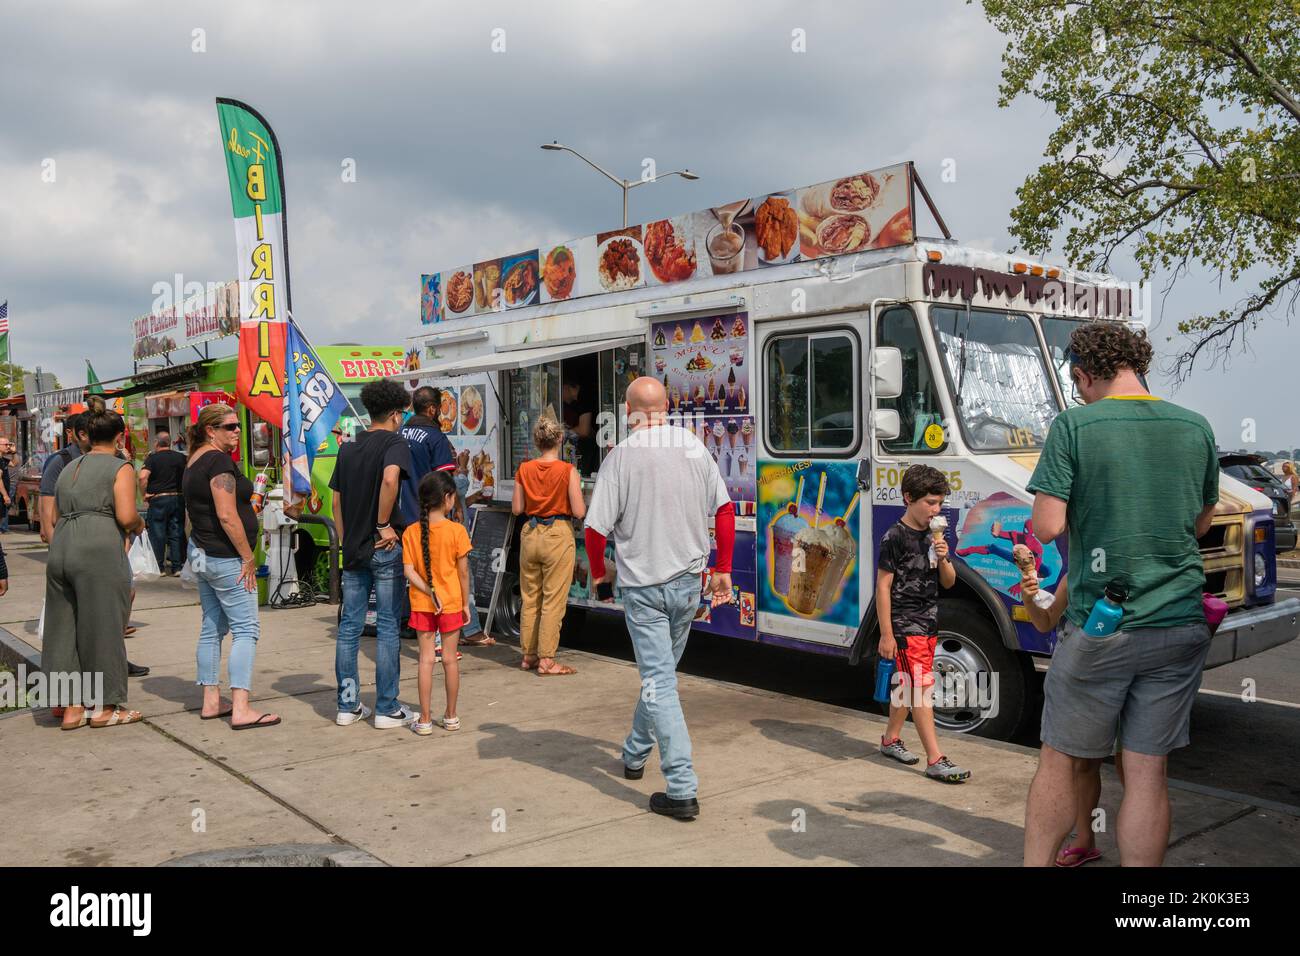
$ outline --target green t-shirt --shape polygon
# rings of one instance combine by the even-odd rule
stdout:
[[[1107,582],[1121,578],[1131,589],[1120,626],[1127,630],[1184,625],[1203,620],[1204,569],[1195,533],[1195,519],[1204,506],[1218,502],[1219,468],[1212,429],[1201,415],[1159,399],[1128,397],[1105,399],[1066,410],[1054,420],[1027,489],[1067,501],[1069,620],[1082,627]]]

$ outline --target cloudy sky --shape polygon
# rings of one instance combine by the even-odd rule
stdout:
[[[956,237],[971,245],[1005,251],[1013,191],[1036,165],[1052,125],[1052,113],[1034,100],[996,107],[1002,40],[976,7],[955,0],[842,3],[554,0],[550,3],[128,2],[45,3],[8,0],[0,18],[0,300],[9,299],[15,361],[55,371],[66,385],[84,381],[84,357],[103,380],[131,373],[131,320],[149,310],[158,282],[228,280],[236,274],[231,208],[213,101],[219,95],[256,106],[276,130],[284,156],[295,315],[316,344],[401,342],[418,332],[419,274],[616,226],[622,213],[619,190],[569,155],[542,152],[537,145],[557,138],[632,179],[648,156],[664,171],[687,165],[703,177],[697,183],[671,178],[631,193],[632,222],[912,159]],[[1260,448],[1300,445],[1294,410],[1294,331],[1277,320],[1259,329],[1225,368],[1201,369],[1176,394],[1157,376],[1156,389],[1208,415],[1224,446],[1240,447],[1243,419],[1254,419]],[[1193,274],[1167,300],[1152,337],[1171,356],[1176,322],[1190,311],[1230,305],[1251,290]],[[794,29],[806,31],[806,53],[790,49]],[[945,160],[956,161],[955,182],[940,182]],[[347,159],[355,160],[356,182],[342,181]]]

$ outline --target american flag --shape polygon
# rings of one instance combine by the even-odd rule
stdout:
[[[5,334],[9,332],[8,307],[7,299],[4,303],[0,303],[0,334]]]

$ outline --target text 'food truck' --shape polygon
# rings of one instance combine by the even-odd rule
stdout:
[[[475,455],[498,470],[476,515],[474,542],[492,550],[475,564],[475,599],[506,634],[519,628],[518,532],[508,514],[514,471],[531,453],[531,426],[548,407],[569,417],[589,412],[604,425],[591,447],[569,449],[589,497],[607,451],[625,434],[621,412],[625,386],[640,375],[657,376],[668,390],[670,419],[694,431],[717,463],[738,512],[732,603],[713,609],[702,599],[694,627],[701,632],[842,657],[852,665],[874,658],[878,634],[873,603],[878,539],[903,513],[900,476],[913,463],[928,463],[946,473],[953,491],[944,506],[958,581],[940,600],[936,719],[943,728],[1009,738],[1033,715],[1057,637],[1031,627],[1018,595],[1021,576],[1011,554],[1015,543],[1035,544],[1043,586],[1051,591],[1065,578],[1065,539],[1044,545],[1033,537],[1028,481],[1051,422],[1073,399],[1065,353],[1072,328],[1082,321],[1131,319],[1131,290],[1112,277],[966,248],[952,241],[911,164],[902,164],[422,276],[419,369],[405,373],[412,385],[438,385],[456,409],[472,408]],[[1200,541],[1207,586],[1233,609],[1214,638],[1207,667],[1239,659],[1295,638],[1300,599],[1277,601],[1273,517],[1269,500],[1225,474],[1212,530]],[[570,608],[611,609],[594,599],[580,532]],[[946,238],[921,241],[915,235],[918,191]]]

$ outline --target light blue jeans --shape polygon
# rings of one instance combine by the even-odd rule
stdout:
[[[376,597],[376,694],[375,713],[385,715],[397,713],[400,664],[399,616],[405,599],[405,583],[402,560],[402,550],[399,544],[389,551],[375,550],[367,568],[342,571],[343,605],[336,646],[336,677],[338,684],[337,704],[340,712],[355,712],[360,705],[359,692],[358,651],[372,587]]]
[[[227,632],[233,636],[228,666],[230,688],[251,691],[252,673],[259,632],[257,593],[248,591],[239,580],[241,562],[238,557],[214,557],[207,555],[192,540],[190,544],[191,566],[197,580],[202,617],[197,653],[197,684],[205,686],[219,685],[222,640]]]
[[[641,680],[641,691],[634,714],[632,728],[625,742],[622,757],[627,768],[638,769],[646,763],[657,740],[660,750],[661,767],[667,782],[667,795],[678,800],[697,796],[698,780],[693,768],[691,744],[677,688],[676,667],[685,649],[692,621],[699,606],[701,591],[701,575],[689,572],[660,585],[622,588],[621,598]]]

